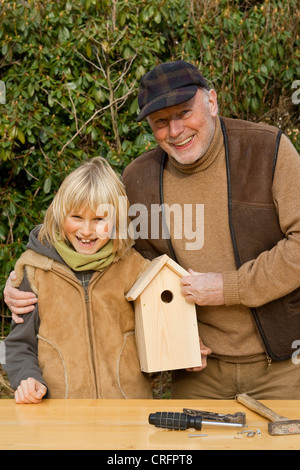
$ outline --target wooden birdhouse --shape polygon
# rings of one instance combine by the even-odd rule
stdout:
[[[181,291],[180,279],[189,273],[165,254],[153,260],[147,269],[136,282],[127,294],[126,299],[134,302],[136,323],[136,338],[141,370],[148,373],[161,371],[196,367],[201,365],[201,356],[195,304],[188,303]]]

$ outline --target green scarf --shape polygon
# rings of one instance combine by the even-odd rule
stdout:
[[[65,242],[61,241],[54,243],[54,247],[61,257],[72,270],[77,271],[85,271],[92,270],[101,272],[105,270],[113,262],[115,257],[115,253],[113,253],[113,242],[111,239],[106,245],[101,248],[97,253],[91,255],[83,254],[77,252],[72,248],[68,246]]]

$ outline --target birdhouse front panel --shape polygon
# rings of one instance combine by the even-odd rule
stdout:
[[[201,366],[201,357],[195,305],[187,302],[181,292],[180,277],[171,269],[166,264],[151,281],[135,300],[136,330],[136,337],[141,369],[146,372],[154,372],[166,370],[182,369]]]

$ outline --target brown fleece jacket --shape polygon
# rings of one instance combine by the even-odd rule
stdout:
[[[113,264],[103,272],[95,272],[85,290],[70,268],[65,265],[31,250],[25,251],[16,264],[17,284],[21,283],[25,269],[32,290],[38,294],[38,313],[40,322],[38,331],[32,331],[38,338],[37,352],[39,364],[50,398],[152,398],[150,383],[146,376],[141,372],[136,349],[134,312],[131,303],[126,300],[125,295],[148,264],[135,250],[131,249],[126,254],[123,259]],[[27,364],[27,376],[24,369],[26,354],[16,357],[12,354],[12,361],[16,362],[14,370],[19,368],[16,375],[25,379],[31,376],[32,368]],[[19,329],[18,342],[22,341],[23,324],[19,324],[8,336],[8,348],[13,349],[15,337]],[[30,348],[30,343],[23,338],[25,345],[25,351]],[[12,367],[7,360],[6,368]]]
[[[275,205],[277,209],[281,228],[287,237],[269,252],[264,252],[255,260],[247,262],[237,271],[236,267],[229,228],[225,152],[219,119],[217,119],[214,137],[206,154],[198,161],[191,165],[182,165],[169,158],[164,171],[164,200],[170,207],[174,204],[204,204],[204,228],[195,216],[193,230],[204,231],[204,245],[198,250],[186,250],[186,244],[192,240],[184,238],[184,226],[182,229],[183,237],[175,240],[173,219],[171,217],[171,240],[179,263],[186,269],[190,268],[199,272],[223,272],[224,276],[225,299],[226,305],[214,307],[198,307],[199,331],[203,342],[212,349],[214,355],[228,360],[241,361],[255,359],[264,353],[264,348],[253,321],[249,307],[260,305],[286,294],[286,291],[295,289],[299,283],[298,276],[300,261],[300,200],[299,196],[300,164],[299,156],[289,139],[283,135],[281,139],[272,191]],[[272,287],[268,284],[266,274],[271,270],[276,273]]]

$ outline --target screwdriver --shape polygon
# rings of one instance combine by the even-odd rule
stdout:
[[[238,423],[233,423],[213,421],[207,421],[202,419],[202,416],[192,416],[185,413],[173,412],[157,412],[149,414],[149,423],[161,428],[177,430],[184,430],[189,428],[193,428],[197,430],[201,430],[203,424],[206,425],[215,426],[244,427],[246,424]]]

